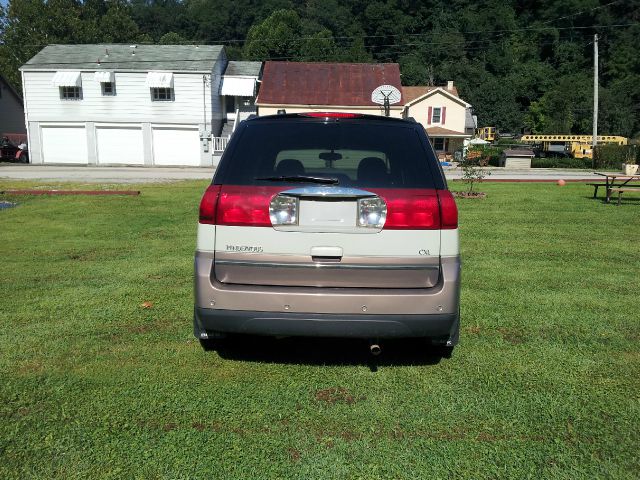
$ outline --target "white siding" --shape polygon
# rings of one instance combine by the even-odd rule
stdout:
[[[25,71],[24,76],[24,94],[28,101],[28,117],[30,122],[55,121],[109,122],[125,122],[182,123],[203,124],[203,73],[175,73],[174,78],[175,102],[151,102],[150,89],[145,86],[146,72],[115,72],[116,96],[102,96],[100,83],[94,80],[94,72],[82,71],[83,100],[61,100],[58,88],[50,85],[55,71],[43,72]],[[211,105],[211,88],[204,88],[205,105]]]

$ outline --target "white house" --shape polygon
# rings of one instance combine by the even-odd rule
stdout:
[[[208,166],[213,165],[214,151],[212,139],[221,132],[224,114],[224,103],[220,93],[222,78],[228,62],[222,46],[187,45],[49,45],[21,67],[27,130],[32,164],[125,165],[163,166],[173,165]]]
[[[475,121],[471,113],[471,105],[460,98],[453,82],[449,81],[446,87],[442,86],[428,86],[402,87],[404,106],[403,117],[412,117],[424,126],[438,155],[445,158],[452,155],[456,151],[462,149],[464,140],[472,137],[474,133]]]
[[[238,122],[245,119],[250,115],[256,113],[255,101],[262,72],[262,62],[252,61],[229,61],[225,70],[220,91],[222,97],[225,105],[224,118],[231,129],[233,129],[234,122]]]

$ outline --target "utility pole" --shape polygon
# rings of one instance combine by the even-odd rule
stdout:
[[[595,151],[597,144],[597,138],[598,130],[597,132],[598,116],[598,35],[594,33],[594,95],[593,118],[593,127],[592,150],[592,160],[593,166],[595,169]]]

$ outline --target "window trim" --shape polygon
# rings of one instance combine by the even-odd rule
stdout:
[[[435,105],[432,110],[431,123],[434,124],[441,124],[442,122],[442,107],[440,106],[435,107]],[[438,120],[435,119],[436,109],[438,112]]]
[[[64,101],[77,101],[83,99],[83,92],[81,86],[60,86],[59,91],[60,99]],[[70,91],[75,91],[74,95],[70,96]]]
[[[170,102],[175,101],[175,92],[173,87],[150,87],[150,94],[152,102]],[[166,98],[161,98],[160,91],[168,91],[170,97]]]

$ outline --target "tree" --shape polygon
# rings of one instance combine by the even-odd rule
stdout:
[[[189,43],[190,42],[177,33],[173,32],[168,32],[161,37],[158,41],[158,44],[165,45],[177,45]]]
[[[336,56],[337,48],[331,32],[324,28],[321,30],[311,35],[303,37],[299,45],[297,56],[300,61],[332,61]]]
[[[252,60],[261,60],[276,59],[306,61],[330,61],[335,59],[337,55],[336,44],[330,31],[315,24],[302,22],[299,16],[294,10],[282,9],[274,12],[261,23],[251,27],[243,51],[245,58]]]
[[[296,58],[298,54],[299,44],[299,38],[302,32],[302,27],[299,16],[295,11],[283,9],[284,10],[277,10],[261,23],[253,26],[249,31],[244,48],[244,57],[250,60],[285,59]]]
[[[112,43],[126,43],[139,41],[140,33],[139,29],[132,17],[130,8],[126,5],[118,2],[112,2],[106,12],[99,21],[100,35],[101,42]]]

